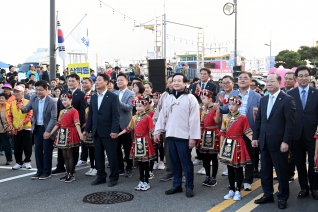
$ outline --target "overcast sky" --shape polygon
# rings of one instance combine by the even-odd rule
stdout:
[[[318,28],[315,24],[317,15],[316,9],[317,1],[313,0],[292,1],[282,0],[238,0],[238,48],[248,59],[265,57],[269,55],[269,47],[263,45],[269,42],[272,31],[272,56],[285,49],[297,50],[300,45],[313,45],[313,41],[318,39]],[[113,59],[121,59],[124,66],[132,59],[144,59],[148,51],[154,51],[154,35],[152,31],[139,28],[133,29],[133,21],[115,12],[113,16],[113,10],[95,0],[56,0],[56,8],[59,12],[59,17],[65,38],[83,16],[87,13],[87,21],[89,30],[90,48],[90,62],[95,63],[96,53],[98,57],[98,62],[100,66],[106,61],[113,63]],[[0,26],[1,32],[0,61],[12,64],[22,63],[39,47],[49,47],[49,0],[0,0],[1,16]],[[220,43],[227,47],[229,51],[234,50],[234,15],[226,16],[223,12],[223,7],[227,0],[166,0],[166,8],[167,20],[195,26],[203,27],[205,32],[205,42],[214,45]],[[136,20],[136,24],[153,19],[157,15],[164,14],[163,0],[104,0],[103,2],[117,10]],[[193,41],[197,41],[197,33],[196,29],[171,24],[167,24],[167,34],[171,35],[167,41],[167,56],[173,56],[174,52],[196,51],[196,44],[181,42],[179,38]],[[66,40],[66,47],[73,48],[80,48],[70,35]],[[178,37],[175,42],[173,36]],[[208,55],[211,50],[207,50]]]

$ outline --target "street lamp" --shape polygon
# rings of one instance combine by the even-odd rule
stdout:
[[[233,0],[233,3],[230,2],[225,4],[223,8],[223,11],[225,15],[233,15],[231,14],[235,13],[235,31],[234,48],[234,66],[237,66],[237,0]]]
[[[271,50],[272,46],[271,41],[270,39],[270,44],[264,44],[265,46],[269,46],[270,48],[269,62],[269,68],[273,68],[271,66]]]

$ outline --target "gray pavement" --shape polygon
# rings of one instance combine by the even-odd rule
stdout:
[[[60,182],[59,179],[62,175],[52,175],[52,178],[43,181],[37,180],[31,180],[30,175],[35,172],[36,165],[33,154],[32,159],[32,170],[13,170],[9,168],[11,166],[5,166],[5,156],[0,156],[0,212],[15,211],[15,212],[24,211],[209,211],[207,210],[216,211],[223,206],[224,211],[236,211],[240,209],[243,211],[278,211],[277,204],[277,197],[274,204],[261,205],[255,208],[252,200],[262,193],[259,179],[255,180],[252,192],[248,192],[241,200],[230,205],[230,200],[224,200],[223,197],[228,191],[228,179],[220,174],[225,170],[225,166],[220,163],[217,179],[218,184],[214,187],[206,187],[201,185],[205,176],[196,174],[202,165],[195,166],[195,197],[186,199],[185,192],[168,196],[164,195],[164,191],[170,189],[172,185],[172,181],[164,182],[160,182],[160,178],[164,175],[165,170],[154,170],[155,178],[150,181],[151,189],[147,191],[135,191],[134,188],[138,183],[139,174],[138,169],[133,169],[133,178],[120,177],[119,181],[117,186],[110,188],[105,184],[94,186],[89,185],[96,177],[86,177],[84,173],[89,169],[89,165],[78,168],[75,175],[76,181],[69,183]],[[103,191],[121,191],[131,193],[135,198],[131,201],[122,203],[97,205],[84,203],[82,198],[88,194]],[[311,198],[299,199],[296,197],[299,190],[298,180],[296,180],[290,183],[290,198],[288,202],[288,211],[316,211],[316,206],[318,202]],[[53,159],[53,168],[56,163],[56,152]]]

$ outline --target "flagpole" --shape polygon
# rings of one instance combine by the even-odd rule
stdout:
[[[86,13],[85,15],[79,22],[72,30],[66,37],[65,36],[64,42],[68,37],[74,30],[75,28],[76,30],[76,28],[83,20],[87,15]]]
[[[55,0],[50,0],[50,58],[49,65],[50,63],[50,80],[55,79],[56,77],[56,68],[55,53],[56,35],[55,12]]]

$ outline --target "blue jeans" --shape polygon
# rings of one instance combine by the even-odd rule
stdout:
[[[52,165],[52,161],[53,145],[53,141],[50,139],[45,139],[44,140],[43,135],[45,132],[45,126],[39,127],[36,126],[34,132],[35,153],[35,156],[37,168],[37,174],[51,174]]]
[[[192,149],[189,149],[189,140],[187,139],[183,139],[181,140],[177,139],[173,139],[168,137],[167,140],[169,151],[170,156],[172,173],[174,178],[173,182],[173,186],[174,188],[178,187],[182,185],[182,167],[186,178],[185,188],[188,189],[193,189],[194,185],[193,186],[194,172],[193,164],[191,160],[191,153]]]
[[[7,133],[0,133],[0,146],[2,143],[2,149],[4,150],[6,158],[7,161],[11,161],[13,160],[12,157],[12,152],[11,145],[9,139],[6,134]]]

